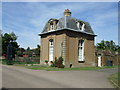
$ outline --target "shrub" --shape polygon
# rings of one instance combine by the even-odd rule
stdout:
[[[59,57],[59,59],[62,63],[63,62],[63,58],[61,57]]]
[[[55,62],[51,61],[51,67],[56,67],[55,64]]]
[[[53,62],[51,66],[53,67],[64,68],[65,66],[63,64],[63,58],[61,57],[59,57],[58,60],[55,56],[55,62]]]
[[[48,63],[48,60],[45,60],[45,63]]]
[[[62,64],[58,66],[58,68],[62,68],[66,67]]]
[[[55,66],[56,68],[58,64],[58,60],[56,56],[55,59],[55,63],[54,61]]]

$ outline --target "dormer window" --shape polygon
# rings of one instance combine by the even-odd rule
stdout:
[[[82,31],[86,30],[85,29],[85,24],[81,22],[77,22],[77,28]]]
[[[57,19],[50,19],[49,22],[48,32],[53,31],[57,29],[57,25],[58,21]]]
[[[83,22],[81,29],[83,32],[85,29],[85,24]]]
[[[54,26],[53,23],[50,23],[50,30],[54,30]]]
[[[77,28],[80,29],[80,22],[77,22]]]

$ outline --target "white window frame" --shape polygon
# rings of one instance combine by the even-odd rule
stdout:
[[[80,29],[80,22],[77,22],[77,28]]]
[[[49,61],[53,61],[54,59],[54,42],[52,38],[50,41],[49,39]]]
[[[50,28],[51,31],[54,30],[54,25],[52,24],[51,23]]]
[[[84,40],[79,40],[78,43],[78,61],[84,61]],[[80,51],[80,49],[81,49],[81,50]]]
[[[85,24],[83,23],[81,30],[84,31],[85,29]]]
[[[85,29],[85,24],[83,22],[81,27],[80,22],[77,22],[77,28],[82,31],[86,30]]]

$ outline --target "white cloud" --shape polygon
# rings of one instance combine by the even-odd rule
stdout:
[[[40,40],[38,34],[39,32],[40,34],[42,30],[48,19],[53,18],[61,18],[63,15],[63,10],[67,8],[71,10],[73,15],[72,16],[76,18],[81,19],[85,17],[87,17],[88,18],[84,20],[86,21],[87,20],[91,25],[92,26],[95,33],[99,35],[96,39],[96,42],[98,42],[102,39],[104,38],[108,39],[105,35],[111,34],[112,33],[108,31],[111,31],[116,30],[117,25],[112,26],[107,28],[106,26],[110,25],[112,24],[107,21],[114,21],[112,22],[116,24],[117,14],[115,10],[114,9],[109,11],[106,11],[114,5],[111,3],[108,4],[104,3],[22,3],[20,4],[16,3],[12,3],[10,7],[6,6],[7,10],[3,13],[7,16],[3,17],[8,19],[5,19],[5,32],[8,31],[10,32],[12,30],[19,36],[18,39],[19,44],[23,47],[27,48],[29,46],[33,48],[34,47],[36,47],[37,43],[38,45]],[[104,33],[104,29],[105,27],[106,31]],[[112,39],[115,39],[116,41],[116,36]],[[10,9],[13,11],[8,11]],[[116,31],[113,33],[116,34]],[[98,8],[99,7],[101,8]],[[105,34],[102,34],[103,33]]]

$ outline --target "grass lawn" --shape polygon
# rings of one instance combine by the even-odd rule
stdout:
[[[70,70],[68,71],[73,70],[77,71],[80,70],[97,70],[101,69],[114,68],[118,68],[118,66],[110,66],[96,67],[86,67],[72,68],[60,68],[47,66],[37,65],[33,65],[37,63],[31,62],[28,64],[24,62],[15,61],[14,63],[13,61],[13,65],[16,66],[21,66],[29,69],[40,70],[53,71],[66,71]],[[6,64],[6,60],[4,60],[6,59],[2,60],[2,64]],[[27,64],[27,65],[26,66],[26,64]]]
[[[6,60],[5,62],[6,59],[0,59],[0,63],[5,64],[6,64]]]
[[[119,66],[111,66],[97,67],[86,67],[72,68],[60,68],[47,66],[33,65],[29,66],[24,66],[27,68],[37,70],[41,70],[54,71],[62,71],[73,70],[77,70],[75,71],[80,70],[97,70],[102,69],[113,68],[117,68]]]
[[[120,88],[120,72],[110,75],[110,77],[108,78],[111,83],[112,83],[114,87],[119,88]],[[119,78],[118,79],[118,77],[119,77]]]

